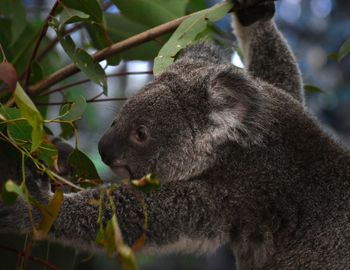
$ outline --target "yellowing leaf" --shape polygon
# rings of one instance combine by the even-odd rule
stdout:
[[[48,205],[46,209],[46,211],[42,211],[43,218],[42,219],[39,225],[38,229],[34,229],[34,238],[37,240],[41,240],[45,239],[52,226],[56,219],[59,213],[62,204],[64,200],[64,198],[63,191],[58,189],[55,193]]]
[[[140,251],[143,247],[145,243],[146,238],[146,234],[144,232],[135,242],[132,247],[132,249],[135,253],[136,252]]]

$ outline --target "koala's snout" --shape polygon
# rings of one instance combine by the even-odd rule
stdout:
[[[112,164],[115,154],[115,152],[113,144],[113,139],[109,137],[112,137],[107,133],[101,137],[101,138],[98,144],[98,150],[102,160],[108,166]]]

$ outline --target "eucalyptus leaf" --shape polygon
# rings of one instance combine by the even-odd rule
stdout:
[[[70,7],[63,6],[63,9],[61,13],[60,14],[60,28],[61,28],[66,24],[75,23],[81,21],[88,20],[90,17],[91,16],[79,10],[68,8]]]
[[[169,21],[185,15],[185,11],[188,1],[189,0],[166,0],[168,1],[160,0],[111,0],[116,5],[123,15],[136,22],[144,25],[150,27],[156,26]]]
[[[82,12],[83,13],[90,15],[91,19],[97,22],[102,22],[103,20],[103,14],[101,6],[98,0],[73,0],[75,1],[69,0],[61,0],[64,5],[72,9],[74,9]]]
[[[102,87],[104,94],[107,94],[107,83],[106,76],[105,72],[99,64],[94,62],[92,57],[84,50],[80,48],[76,48],[73,39],[69,35],[64,37],[61,34],[59,30],[59,25],[58,20],[51,20],[51,26],[55,29],[58,38],[64,50],[73,62],[89,79]]]
[[[304,84],[304,89],[306,92],[313,93],[319,93],[323,92],[321,89],[313,85],[310,85],[306,84],[305,86]]]
[[[68,161],[69,165],[71,165],[74,171],[75,175],[76,176],[80,178],[89,179],[100,179],[100,178],[95,167],[93,163],[84,153],[77,149],[75,149],[69,156]]]
[[[63,114],[59,119],[66,121],[74,121],[79,120],[85,111],[87,103],[86,102],[85,98],[83,96],[80,96],[76,97],[72,104],[68,105],[67,103],[63,109],[64,110]]]
[[[132,20],[126,17],[122,14],[106,14],[106,20],[107,30],[111,39],[113,43],[121,41],[139,33],[146,31],[148,27]],[[157,54],[161,46],[158,42],[150,41],[149,42],[143,43],[120,54],[120,57],[125,60],[152,60]],[[167,40],[166,37],[162,37],[158,39],[162,44]]]
[[[0,114],[7,120],[14,120],[7,123],[7,132],[8,136],[14,140],[17,144],[21,145],[27,149],[29,152],[31,148],[32,128],[29,124],[25,119],[22,119],[21,114],[19,109],[15,108],[10,108],[2,106],[0,106]],[[0,126],[6,125],[0,122]]]
[[[21,116],[27,120],[32,129],[31,139],[32,141],[31,151],[36,150],[40,145],[43,140],[44,135],[43,126],[43,119],[40,113],[37,109],[34,104],[31,100],[27,95],[19,83],[17,85],[14,95],[15,101],[21,112]]]
[[[350,36],[342,45],[340,49],[339,48],[338,56],[338,60],[339,62],[344,58],[350,53]]]
[[[23,33],[25,29],[27,24],[25,8],[24,7],[21,0],[1,0],[0,3],[0,10],[1,18],[7,18],[9,23],[10,21],[9,27],[6,32],[10,32],[11,34],[11,39],[9,44],[12,42],[16,41],[19,36]],[[0,24],[2,24],[2,22],[0,19]]]
[[[34,229],[34,239],[39,240],[44,240],[49,232],[59,213],[62,204],[64,199],[63,191],[59,189],[57,190],[56,190],[53,196],[45,210],[47,211],[42,211],[43,218],[42,219],[39,225],[39,227]]]
[[[197,36],[207,29],[208,25],[208,21],[214,22],[224,17],[233,6],[233,4],[229,2],[225,2],[201,11],[192,15],[181,23],[174,33],[165,45],[162,47],[154,61],[154,66],[153,70],[155,75],[157,75],[164,71],[166,68],[174,62],[176,54],[181,50],[187,46],[195,41]]]

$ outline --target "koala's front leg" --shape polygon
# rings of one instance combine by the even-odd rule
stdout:
[[[183,251],[181,252],[204,252],[211,248],[215,249],[224,242],[228,229],[223,217],[223,210],[213,199],[215,192],[202,181],[195,181],[187,182],[165,183],[158,192],[144,193],[127,186],[120,186],[113,191],[113,195],[117,217],[125,242],[131,246],[144,233],[144,206],[146,206],[148,221],[146,232],[146,239],[143,251],[151,253]],[[73,244],[88,247],[96,246],[94,242],[98,228],[97,220],[98,216],[98,207],[90,202],[99,198],[99,192],[96,188],[78,193],[65,199],[59,216],[51,233],[51,237],[68,241]],[[110,219],[112,215],[111,207],[103,207],[102,219],[104,223]]]
[[[233,24],[234,32],[239,41],[245,57],[246,70],[253,76],[269,83],[285,91],[299,101],[304,102],[301,77],[297,63],[286,41],[277,28],[272,18],[275,11],[274,1],[268,0],[234,0],[235,5],[233,19]]]

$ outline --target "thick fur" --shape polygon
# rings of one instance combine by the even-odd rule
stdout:
[[[148,222],[144,252],[207,252],[229,242],[236,256],[238,269],[242,270],[331,269],[348,269],[350,262],[350,215],[349,206],[350,184],[350,157],[348,151],[322,130],[316,120],[304,108],[301,78],[294,56],[272,20],[265,19],[244,27],[235,18],[234,27],[246,57],[246,70],[241,70],[232,66],[218,48],[208,44],[200,44],[187,49],[173,65],[136,95],[128,100],[112,126],[101,139],[99,147],[102,156],[115,170],[121,164],[126,164],[133,179],[151,172],[158,174],[162,183],[160,190],[149,193],[143,193],[125,185],[118,186],[113,192],[118,219],[126,242],[131,245],[142,235],[144,219],[143,203],[147,206]],[[90,202],[99,197],[99,189],[90,189],[65,198],[60,214],[49,237],[88,249],[95,248],[94,240],[97,232],[98,208]],[[24,203],[19,200],[15,206],[15,213],[4,206],[0,207],[0,232],[24,232],[30,230]],[[129,135],[140,125],[147,126],[151,139],[144,145],[134,144]],[[103,211],[103,221],[108,220],[113,213],[108,206]]]

